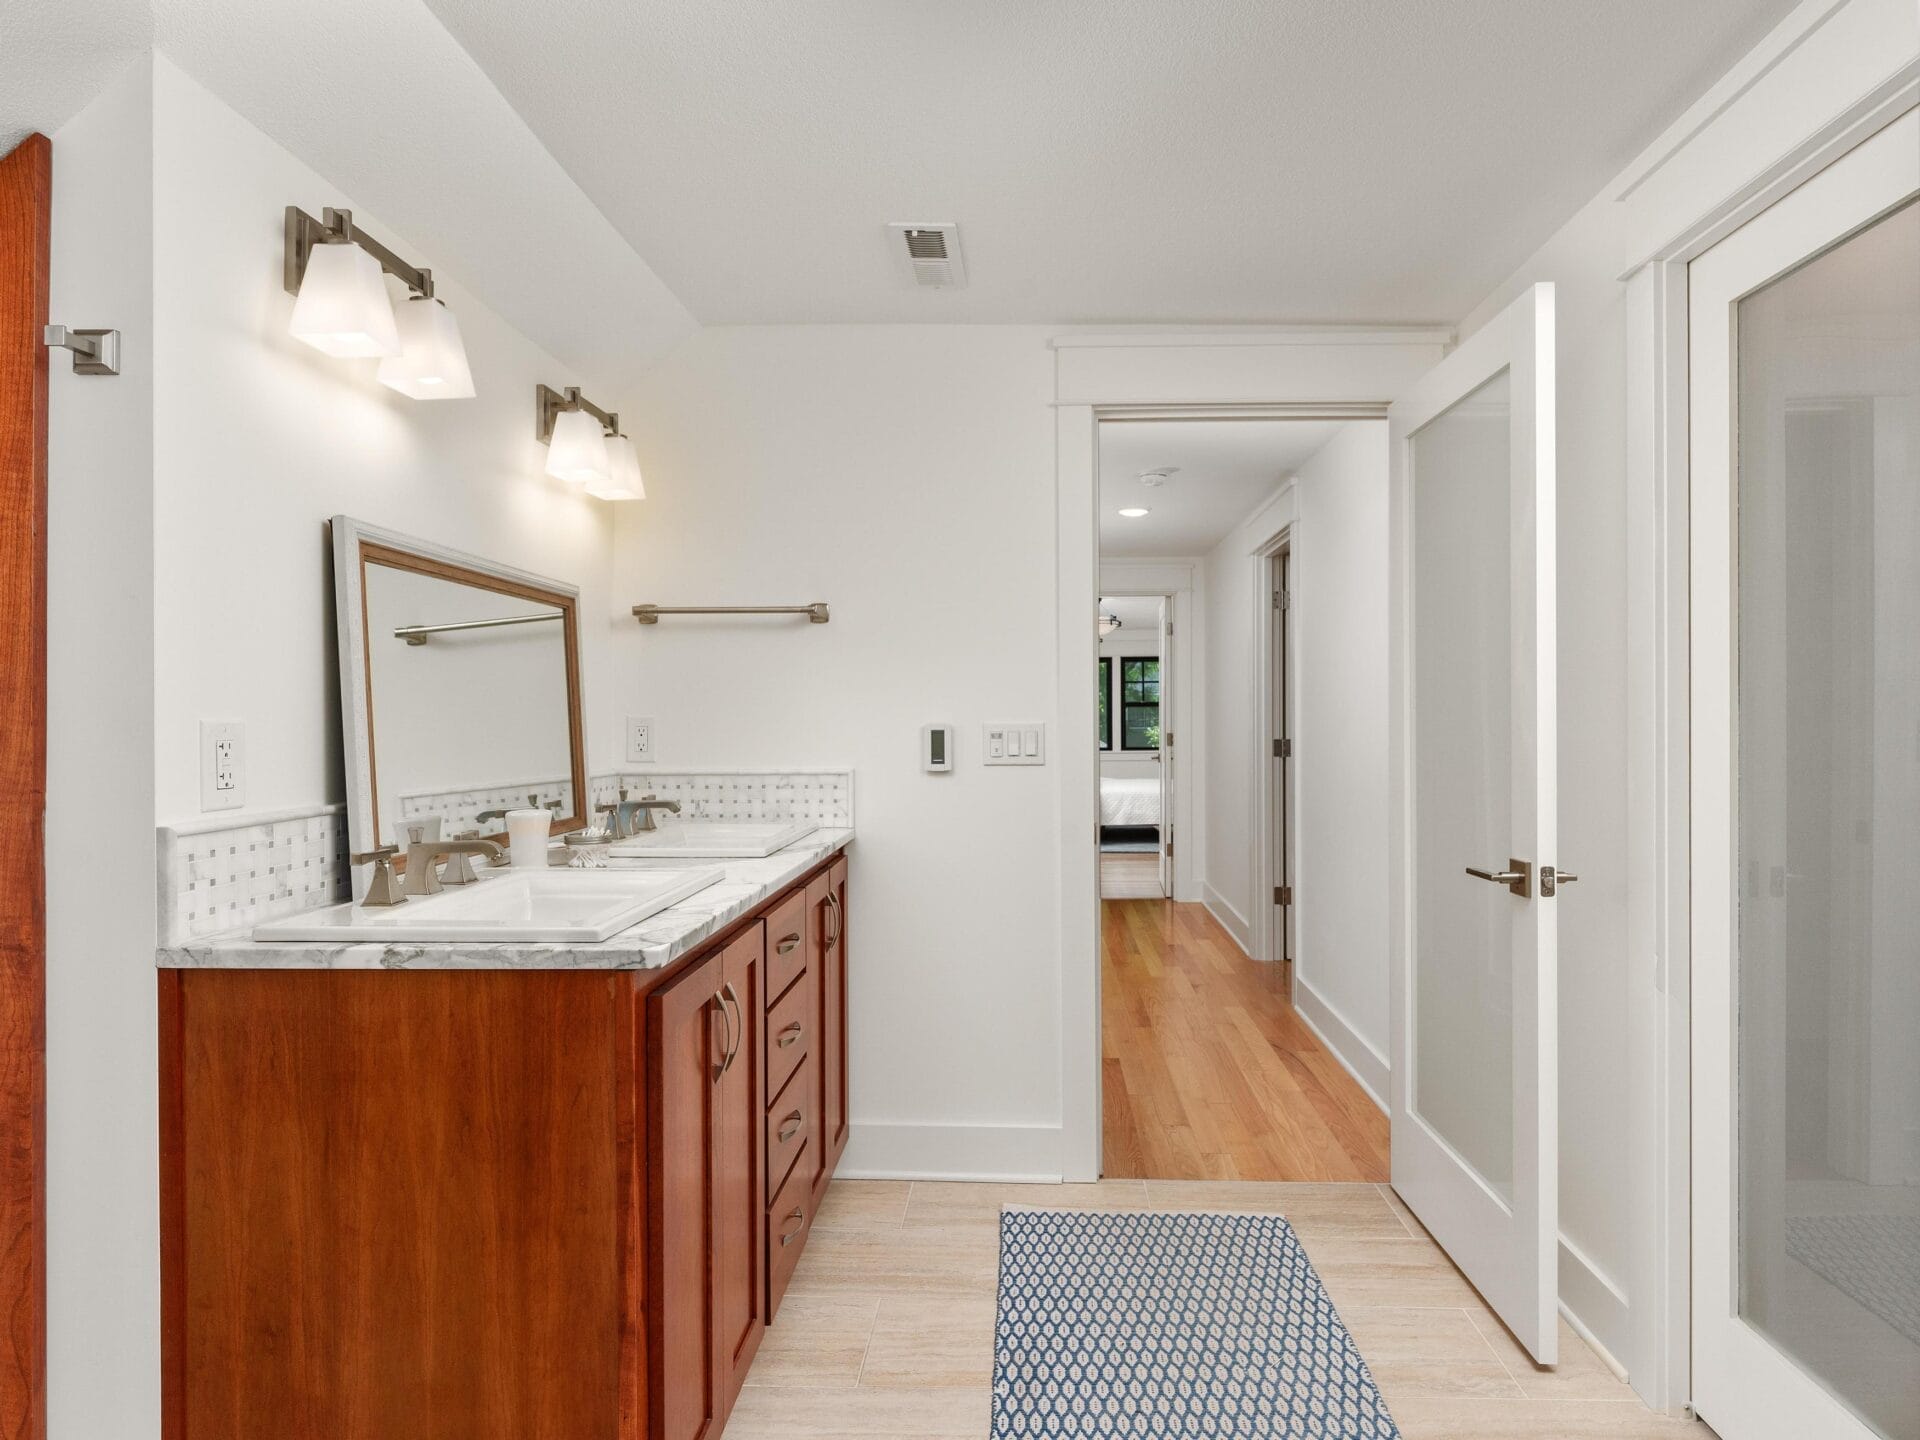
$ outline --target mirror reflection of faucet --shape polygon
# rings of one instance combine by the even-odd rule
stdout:
[[[628,799],[622,790],[620,801],[596,806],[596,812],[610,817],[607,827],[614,839],[624,839],[657,829],[654,811],[663,810],[678,815],[682,810],[678,800],[662,800],[651,793],[638,799]]]

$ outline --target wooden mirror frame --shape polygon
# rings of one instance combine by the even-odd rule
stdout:
[[[554,820],[554,833],[584,828],[591,803],[585,757],[578,616],[578,587],[338,515],[329,522],[332,540],[342,738],[350,848],[355,854],[378,848],[377,770],[370,679],[370,640],[366,607],[366,564],[376,563],[553,606],[563,617],[572,791],[575,813]],[[354,866],[355,898],[364,892],[366,877]],[[505,838],[502,830],[488,838]]]

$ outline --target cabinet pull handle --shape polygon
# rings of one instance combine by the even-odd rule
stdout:
[[[731,1060],[733,1045],[733,1019],[723,992],[715,992],[712,1001],[722,1020],[725,1038],[721,1057],[713,1066],[712,1080],[718,1081],[726,1072]]]
[[[798,946],[801,940],[800,934],[795,933],[787,936],[777,942],[776,947],[777,953],[784,955],[789,953]]]
[[[799,1235],[804,1225],[805,1216],[803,1207],[797,1207],[785,1217],[786,1222],[794,1222],[794,1228],[783,1232],[780,1238],[780,1242],[783,1247],[791,1244]]]
[[[788,1048],[799,1041],[804,1031],[801,1022],[796,1021],[783,1028],[776,1039],[776,1043],[779,1048]]]
[[[826,948],[830,948],[838,944],[842,933],[843,924],[839,900],[836,893],[829,892],[825,902],[831,914],[833,924],[830,937],[825,941]]]
[[[730,1021],[729,1026],[730,1044],[720,1073],[725,1074],[734,1062],[744,1037],[744,1011],[731,981],[724,983],[720,999],[731,1015],[738,1015],[739,1019],[737,1026]]]
[[[790,1140],[801,1129],[803,1122],[802,1113],[796,1109],[783,1120],[777,1135],[778,1140],[783,1143]]]

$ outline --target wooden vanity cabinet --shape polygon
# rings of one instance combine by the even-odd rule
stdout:
[[[647,997],[647,1053],[654,1110],[648,1170],[653,1212],[650,1241],[655,1286],[649,1298],[653,1390],[661,1410],[655,1440],[713,1440],[724,1423],[766,1329],[767,1304],[761,1232],[764,1167],[762,1093],[765,924],[757,920],[730,944]]]
[[[821,968],[820,992],[821,1082],[820,1130],[824,1163],[816,1179],[818,1195],[822,1195],[845,1149],[849,1136],[848,1000],[846,927],[847,867],[844,857],[837,857],[823,874],[809,884],[809,896],[819,895],[816,920]]]
[[[824,866],[698,953],[662,970],[164,970],[160,972],[162,1436],[169,1440],[717,1440],[801,1251],[845,1135],[844,927],[819,929],[812,899],[823,877],[844,894],[842,866]],[[785,993],[803,996],[806,1054],[778,1093],[769,1093],[773,1018],[772,917],[795,913],[808,940]],[[790,1107],[805,1095],[805,1133],[781,1137]]]

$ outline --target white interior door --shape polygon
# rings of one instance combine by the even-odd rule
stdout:
[[[1693,1398],[1698,1414],[1732,1440],[1920,1436],[1920,878],[1920,111],[1908,113],[1694,261],[1689,276],[1691,550]]]
[[[1174,847],[1173,806],[1176,764],[1174,752],[1172,667],[1174,663],[1171,597],[1162,596],[1158,604],[1158,670],[1157,693],[1160,734],[1157,754],[1160,795],[1158,812],[1160,819],[1159,878],[1162,895],[1171,899],[1174,893]]]
[[[1556,730],[1554,299],[1551,285],[1534,285],[1391,406],[1391,839],[1389,861],[1393,1186],[1539,1363],[1556,1362],[1557,1302]]]

